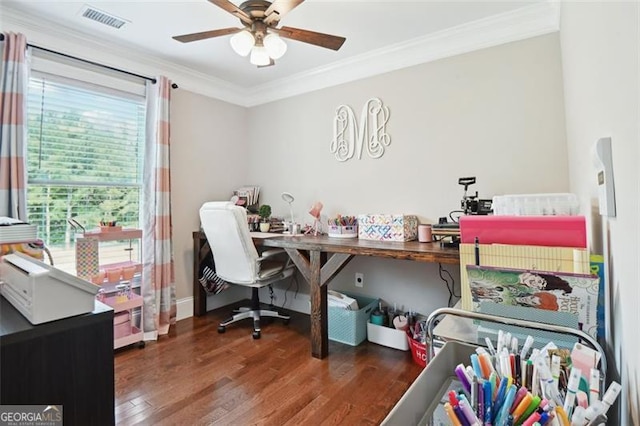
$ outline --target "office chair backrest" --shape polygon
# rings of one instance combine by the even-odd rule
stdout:
[[[246,213],[245,209],[230,202],[207,202],[200,208],[200,217],[202,227],[212,251],[217,275],[226,281],[239,284],[251,284],[256,282],[258,273],[258,254],[249,232]]]

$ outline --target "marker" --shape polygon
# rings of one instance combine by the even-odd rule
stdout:
[[[477,385],[477,392],[478,408],[476,412],[480,420],[484,420],[484,407],[485,403],[484,394],[484,387],[483,383],[478,382]]]
[[[599,400],[600,393],[599,388],[600,390],[600,370],[593,368],[590,371],[590,382],[589,389],[590,387],[589,398],[589,404],[593,404],[594,402]]]
[[[496,354],[496,351],[493,345],[491,339],[490,341],[489,337],[485,337],[485,341],[489,350],[489,353],[493,356],[497,355]]]
[[[575,409],[571,418],[571,425],[582,426],[585,424],[585,411],[586,411],[583,407],[577,406]]]
[[[542,426],[544,426],[550,419],[550,415],[549,413],[545,411],[546,412],[541,413],[538,423]]]
[[[484,414],[483,419],[485,424],[491,425],[492,417],[492,387],[491,382],[487,380],[483,384],[484,408]]]
[[[455,369],[455,372],[458,378],[467,392],[468,393],[470,393],[470,383],[468,379],[466,374],[464,365],[462,364],[458,364]]]
[[[518,405],[514,411],[513,409],[513,419],[514,423],[517,423],[520,419],[531,403],[531,401],[533,398],[530,393],[527,392]]]
[[[527,360],[527,387],[531,392],[533,387],[534,379],[534,367],[533,362],[531,359]]]
[[[506,424],[507,418],[510,412],[510,410],[516,395],[516,385],[511,385],[508,389],[500,410],[497,416],[496,415],[496,420],[495,424],[500,426]]]
[[[482,373],[482,378],[487,379],[490,377],[491,372],[490,363],[491,363],[490,358],[488,354],[485,353],[480,355],[478,357]]]
[[[475,376],[479,377],[483,377],[482,369],[480,364],[479,357],[477,354],[472,354],[470,357],[471,362],[472,366]]]
[[[495,399],[495,403],[493,408],[494,412],[494,419],[497,417],[501,409],[505,399],[507,389],[508,379],[502,379],[499,388],[498,393]]]
[[[517,392],[514,400],[511,407],[510,408],[510,413],[514,413],[517,407],[527,394],[527,388],[523,386],[517,391]]]
[[[520,424],[531,416],[531,415],[538,407],[541,401],[540,397],[536,395],[532,397],[531,402],[529,406],[522,415],[519,420],[515,422],[516,425]]]
[[[460,407],[460,405],[458,405],[453,407],[453,410],[458,420],[462,426],[471,426],[471,425],[467,420]]]
[[[446,413],[450,420],[452,425],[455,426],[462,426],[461,422],[458,419],[453,409],[453,408],[449,402],[448,402],[444,404],[444,408]]]
[[[569,378],[567,387],[567,391],[564,402],[563,407],[567,414],[568,418],[572,418],[572,414],[574,406],[576,393],[577,392],[581,376],[581,370],[576,367],[572,367]]]
[[[541,416],[541,414],[537,412],[533,412],[522,424],[522,426],[531,426],[539,420]]]
[[[465,417],[465,418],[470,425],[475,425],[479,423],[479,421],[477,417],[473,411],[471,407],[466,400],[460,400],[459,405],[460,409]]]
[[[520,353],[521,360],[525,360],[528,352],[532,346],[534,342],[534,338],[530,335],[528,335],[526,339],[522,349]]]
[[[478,266],[480,265],[480,261],[479,244],[479,238],[477,237],[475,237],[475,244],[474,248],[475,258],[475,265]]]
[[[458,400],[456,392],[454,390],[450,390],[448,393],[448,395],[449,403],[450,403],[452,407],[458,405]]]

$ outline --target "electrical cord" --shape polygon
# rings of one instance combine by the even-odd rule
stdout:
[[[439,275],[441,279],[445,282],[447,289],[449,293],[448,303],[448,307],[452,307],[452,299],[455,297],[460,299],[461,295],[455,295],[455,281],[452,276],[448,270],[444,269],[441,263],[439,263]],[[450,282],[445,278],[444,274],[448,275]]]
[[[449,217],[454,223],[458,223],[459,221],[460,216],[463,216],[465,212],[462,210],[451,210],[453,211],[449,212]],[[451,216],[455,213],[459,213],[460,214],[456,217]]]
[[[286,289],[285,288],[284,300],[282,306],[281,304],[281,308],[285,308],[285,307],[287,300],[287,293],[291,287],[291,286],[295,281],[296,287],[296,289],[294,295],[294,299],[296,299],[298,294],[299,288],[299,284],[297,279],[297,275],[298,274],[294,273]]]

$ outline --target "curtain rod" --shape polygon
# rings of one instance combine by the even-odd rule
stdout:
[[[148,80],[155,84],[156,83],[156,79],[124,70],[88,60],[70,55],[52,50],[28,43],[27,46],[37,49],[60,56],[71,59],[90,64],[96,66],[108,69],[114,71],[129,75],[146,80]],[[172,83],[171,87],[177,90],[178,86],[177,83]],[[0,33],[0,41],[3,41],[5,37],[3,33]]]

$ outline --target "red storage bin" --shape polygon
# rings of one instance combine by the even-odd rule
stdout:
[[[426,367],[427,361],[426,363],[427,355],[426,348],[426,344],[425,344],[413,339],[410,334],[407,333],[407,339],[408,339],[411,352],[414,362],[423,367]]]

